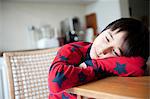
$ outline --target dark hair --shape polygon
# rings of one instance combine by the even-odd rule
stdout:
[[[109,24],[103,31],[109,29],[111,29],[113,31],[117,29],[119,29],[119,31],[117,32],[123,31],[127,32],[127,35],[125,39],[126,45],[127,45],[124,50],[123,55],[124,56],[129,56],[127,57],[134,56],[140,56],[147,60],[147,59],[149,55],[149,31],[147,27],[140,21],[136,19],[130,18],[123,18],[119,19]]]

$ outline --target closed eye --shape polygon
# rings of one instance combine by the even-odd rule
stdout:
[[[105,37],[108,43],[109,42],[111,41],[106,37]]]

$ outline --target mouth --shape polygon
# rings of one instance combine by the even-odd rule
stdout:
[[[105,56],[105,54],[101,51],[98,52],[95,48],[95,52],[98,59],[103,59]]]

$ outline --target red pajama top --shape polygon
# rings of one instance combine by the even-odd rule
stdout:
[[[92,43],[82,42],[76,42],[68,44],[64,45],[61,49],[60,48],[55,58],[50,67],[48,77],[49,97],[49,99],[76,99],[76,95],[68,93],[64,90],[66,89],[89,82],[90,81],[100,79],[105,77],[114,75],[119,76],[141,76],[144,74],[144,70],[142,68],[145,63],[144,59],[140,57],[118,57],[103,59],[91,59],[89,54]],[[83,62],[85,62],[87,66],[87,68],[82,68],[78,66]]]

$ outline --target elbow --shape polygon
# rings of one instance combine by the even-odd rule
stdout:
[[[62,84],[65,79],[66,79],[64,75],[63,77],[63,72],[60,72],[60,69],[63,69],[58,67],[60,66],[56,67],[55,67],[50,70],[48,76],[48,85],[50,92],[54,94],[54,93],[58,93],[64,90],[64,88],[63,84]]]
[[[61,90],[62,92],[62,90],[54,80],[55,79],[54,76],[55,78],[54,74],[50,73],[48,75],[48,86],[50,93],[54,94],[55,93],[59,93]]]

